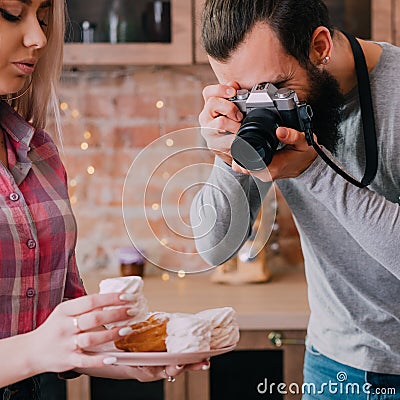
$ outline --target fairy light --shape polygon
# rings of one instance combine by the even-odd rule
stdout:
[[[80,116],[80,112],[76,109],[73,109],[71,112],[71,116],[74,118],[78,118]]]
[[[90,131],[86,130],[88,131],[85,131],[83,135],[86,140],[90,139],[92,135]]]
[[[89,146],[87,142],[82,142],[80,146],[82,150],[87,150]]]
[[[160,109],[164,107],[164,102],[162,100],[158,100],[160,101],[157,101],[156,106],[157,109]]]
[[[66,111],[69,107],[68,103],[64,102],[63,101],[60,105],[60,109],[63,111]]]
[[[76,204],[77,202],[77,197],[74,195],[70,197],[70,203],[72,204]]]
[[[161,277],[161,278],[163,281],[167,281],[171,278],[170,277],[168,273],[163,273]]]
[[[159,210],[160,206],[158,203],[153,203],[152,205],[152,209],[155,211]]]
[[[170,176],[171,175],[167,172],[164,172],[162,175],[163,179],[167,180]]]
[[[165,246],[164,247],[168,244],[168,240],[164,238],[160,240],[161,245]]]
[[[69,182],[70,187],[76,187],[77,185],[77,180],[75,179],[71,179]]]
[[[179,272],[178,270],[178,277],[180,278],[184,278],[186,274],[184,270],[180,270]]]
[[[92,166],[88,166],[87,168],[87,172],[89,175],[93,175],[95,171],[95,168]]]
[[[173,139],[168,139],[166,140],[166,144],[168,147],[172,147],[174,144],[174,143]]]

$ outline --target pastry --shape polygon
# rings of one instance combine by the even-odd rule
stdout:
[[[224,307],[220,308],[210,309],[197,313],[196,316],[210,321],[211,325],[211,332],[210,349],[217,349],[235,344],[238,342],[240,337],[238,324],[236,320],[236,313],[234,309],[230,307]]]
[[[166,343],[168,314],[160,313],[154,313],[144,321],[131,325],[132,333],[115,341],[114,343],[117,348],[121,350],[133,352],[162,352],[166,351]]]
[[[211,322],[191,314],[176,314],[171,314],[170,318],[167,324],[167,331],[166,346],[169,353],[195,352],[210,351],[211,329]]]
[[[143,292],[143,288],[144,286],[142,278],[137,276],[130,276],[126,277],[109,278],[101,281],[99,285],[100,289],[99,293],[128,293],[133,295],[133,299],[123,307],[129,306],[135,310],[135,314],[132,318],[106,325],[107,330],[117,326],[122,326],[131,325],[140,322],[145,321],[148,316],[148,304]],[[106,307],[105,309],[121,308],[119,306],[114,306],[112,307]]]

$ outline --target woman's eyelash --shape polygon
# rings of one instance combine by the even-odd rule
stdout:
[[[9,13],[5,10],[0,8],[0,13],[2,17],[8,21],[13,22],[17,22],[21,20],[21,17],[19,15],[17,16],[14,15]]]
[[[16,16],[12,14],[11,14],[5,10],[0,8],[0,15],[5,19],[8,21],[13,22],[17,22],[21,21],[21,16]],[[48,25],[45,20],[38,19],[39,24],[44,27],[47,27]]]

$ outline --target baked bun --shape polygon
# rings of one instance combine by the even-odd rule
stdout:
[[[118,349],[131,352],[163,352],[167,350],[165,341],[167,336],[167,323],[169,319],[167,314],[161,313],[155,313],[142,322],[131,325],[132,333],[114,342],[115,345]]]

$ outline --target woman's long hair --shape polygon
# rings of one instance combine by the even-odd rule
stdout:
[[[63,49],[65,29],[65,7],[64,0],[53,0],[46,29],[47,44],[38,62],[32,75],[32,81],[28,93],[12,101],[11,104],[19,114],[32,124],[37,129],[45,129],[49,106],[54,115],[58,132],[61,133],[59,106],[56,89],[61,74],[63,61]]]

